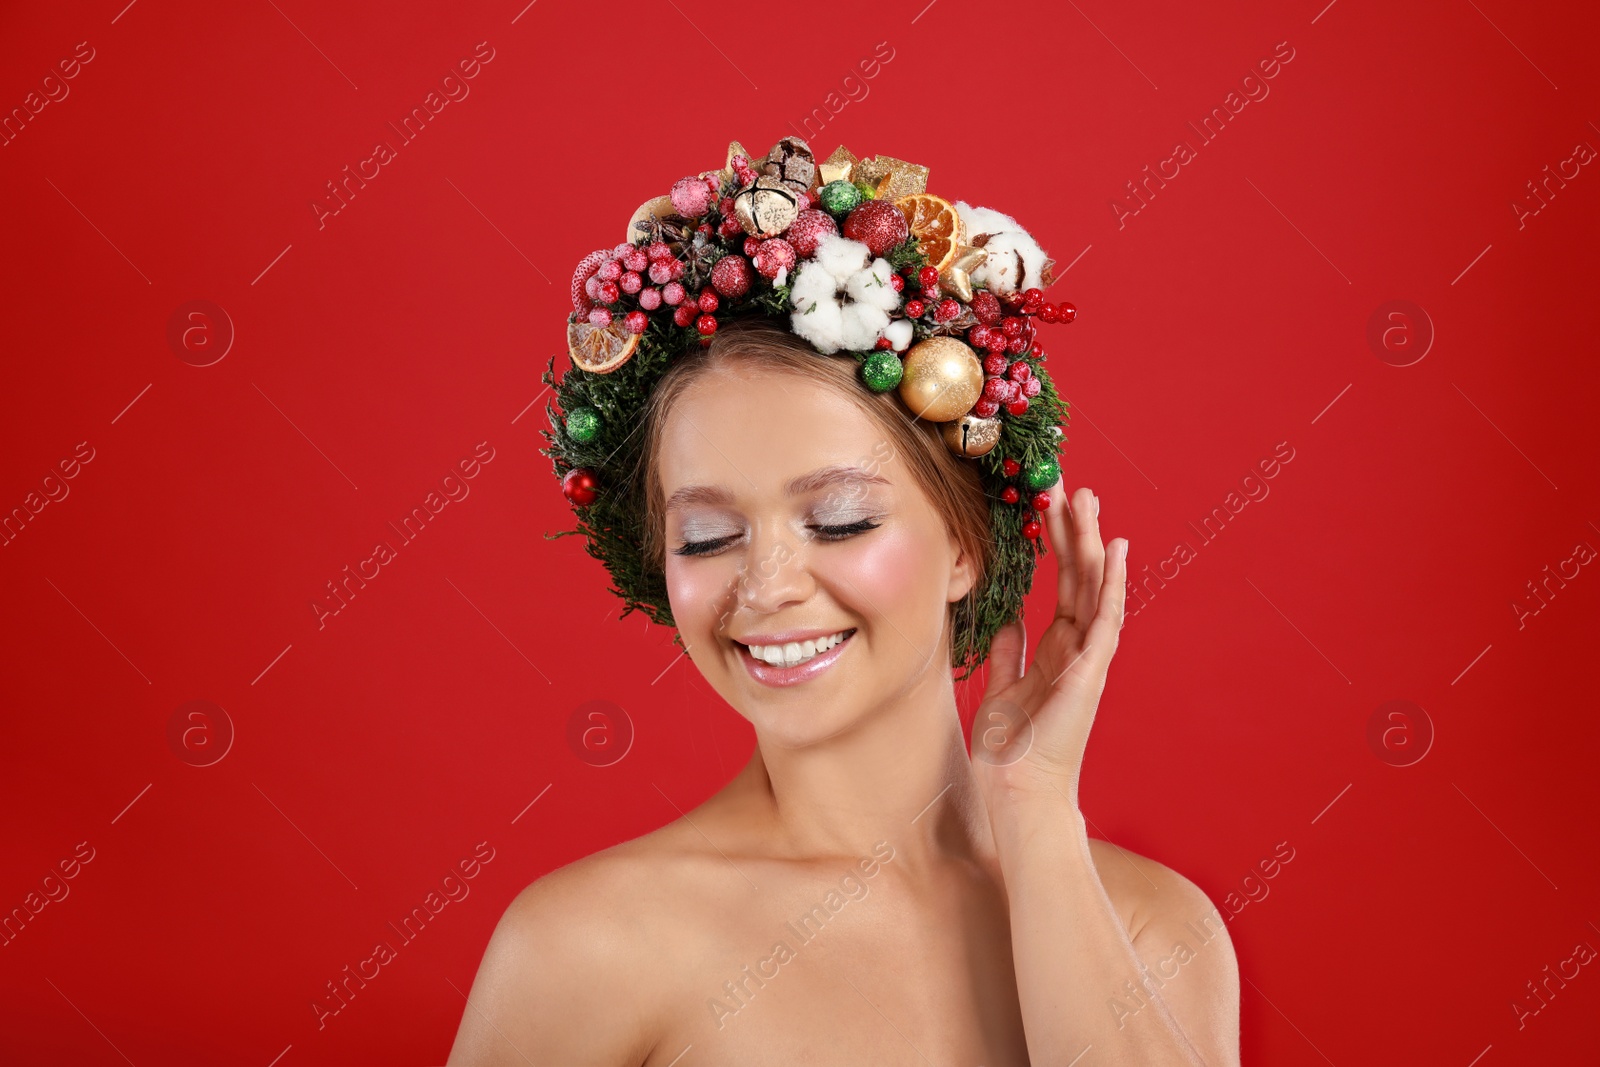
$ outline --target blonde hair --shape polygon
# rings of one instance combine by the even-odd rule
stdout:
[[[954,455],[943,442],[938,425],[912,416],[894,392],[872,393],[859,377],[857,357],[850,353],[827,356],[765,315],[722,321],[709,346],[693,346],[664,372],[649,396],[643,415],[645,439],[634,484],[643,484],[645,490],[643,552],[645,567],[664,574],[665,560],[664,494],[657,461],[667,413],[690,384],[710,371],[740,364],[770,369],[829,384],[858,406],[873,422],[906,465],[923,494],[942,517],[960,549],[974,564],[973,586],[962,599],[949,605],[946,619],[952,629],[952,667],[964,667],[957,649],[970,648],[977,631],[975,605],[993,559],[990,501],[973,461]],[[955,634],[965,632],[967,640],[955,640]]]

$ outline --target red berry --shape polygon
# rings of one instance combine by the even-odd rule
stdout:
[[[927,308],[923,300],[917,299],[912,299],[905,304],[905,313],[907,317],[915,319],[921,317]]]
[[[686,289],[679,283],[674,281],[665,284],[661,291],[663,301],[670,306],[677,306],[683,301],[686,295]]]
[[[1075,306],[1070,303],[1062,302],[1057,306],[1057,321],[1064,323],[1070,323],[1075,319],[1077,312]]]
[[[1009,399],[1010,390],[1007,382],[1003,378],[994,377],[985,379],[982,395],[984,399],[1003,403]]]
[[[886,337],[879,337],[874,346],[876,350],[888,350],[892,348],[892,342]]]
[[[938,301],[941,297],[941,291],[937,285],[929,287],[922,288],[922,298],[929,303]]]
[[[648,258],[643,248],[633,247],[622,259],[623,264],[629,271],[642,272],[646,270],[648,265]]]
[[[674,258],[663,262],[668,262],[671,269],[671,280],[677,280],[681,278],[686,268],[682,260]]]
[[[1006,316],[1001,323],[1001,329],[1007,337],[1017,337],[1021,335],[1023,330],[1023,322],[1022,318],[1015,316]]]
[[[674,323],[680,327],[685,327],[694,322],[698,309],[691,303],[685,303],[678,306],[674,313]]]
[[[1036,309],[1043,301],[1043,291],[1037,288],[1029,288],[1023,292],[1023,305],[1025,308]]]
[[[654,261],[649,265],[648,274],[651,281],[658,285],[664,284],[674,277],[672,264],[676,261],[669,259],[659,259]]]
[[[754,256],[762,243],[763,238],[754,235],[750,235],[745,239],[743,250],[745,256],[750,257]]]
[[[629,332],[635,334],[643,334],[648,324],[648,317],[643,311],[635,310],[627,314],[624,319],[624,324]]]
[[[939,280],[939,271],[931,265],[922,267],[918,272],[918,278],[919,284],[926,288],[931,288],[937,285]]]
[[[1031,377],[1021,383],[1023,395],[1029,398],[1037,397],[1042,390],[1042,385],[1039,379],[1035,377]]]
[[[991,329],[986,346],[991,353],[1005,352],[1008,339],[1002,330],[995,329]]]
[[[1025,362],[1020,360],[1011,364],[1007,372],[1007,377],[1014,381],[1020,382],[1024,382],[1029,379],[1032,373],[1031,367]]]
[[[734,215],[734,198],[730,196],[721,199],[718,205],[719,213],[724,216],[730,216]]]
[[[1007,486],[1001,492],[1000,497],[1003,502],[1009,504],[1016,504],[1020,498],[1020,494],[1017,488],[1013,486]]]
[[[603,308],[594,308],[589,313],[589,320],[592,325],[598,328],[606,328],[611,324],[612,318],[611,312],[607,309]]]
[[[663,242],[655,241],[646,246],[646,255],[648,260],[655,261],[672,258],[673,254],[670,246]]]
[[[698,317],[695,324],[699,333],[704,336],[709,336],[715,332],[717,328],[717,321],[713,315],[709,314],[703,314]]]
[[[1014,355],[1020,355],[1027,349],[1027,339],[1021,335],[1006,339],[1005,351]]]
[[[997,414],[999,407],[999,402],[985,399],[979,399],[974,405],[972,410],[975,415],[981,418],[990,418]]]
[[[619,299],[620,291],[615,281],[600,281],[597,286],[597,302],[604,304],[614,303]]]
[[[990,354],[983,358],[983,366],[986,376],[996,377],[1005,375],[1008,365],[1006,358],[1003,354]]]
[[[961,305],[953,298],[946,297],[940,302],[935,316],[937,321],[944,322],[950,321],[959,316],[961,312]]]
[[[1013,458],[1007,457],[1003,459],[1002,469],[1006,477],[1014,477],[1021,471],[1021,466],[1019,462]]]
[[[990,330],[988,326],[980,324],[971,328],[967,335],[968,342],[975,348],[982,349],[986,348]]]
[[[630,294],[637,294],[643,285],[643,279],[639,273],[629,270],[623,274],[619,284],[623,292]]]
[[[1040,491],[1031,498],[1030,504],[1035,511],[1042,512],[1046,511],[1051,505],[1051,497],[1048,491]]]
[[[742,225],[736,217],[728,216],[723,219],[718,228],[717,232],[724,238],[732,238],[743,232]],[[710,227],[705,227],[709,237]]]
[[[700,311],[708,313],[714,312],[718,309],[720,302],[715,291],[708,288],[702,290],[697,299],[697,304]]]
[[[1030,520],[1023,525],[1022,531],[1024,536],[1030,540],[1036,540],[1040,535],[1042,531],[1042,525],[1036,520]]]
[[[898,274],[890,275],[890,283],[893,289],[897,292],[903,291],[904,287],[904,279]]]
[[[1016,416],[1024,415],[1027,411],[1030,405],[1029,400],[1024,397],[1019,396],[1006,402],[1005,407],[1009,415]]]
[[[1049,323],[1053,323],[1057,321],[1057,308],[1055,304],[1050,302],[1046,302],[1039,311],[1039,318],[1043,321]]]
[[[987,290],[979,290],[974,295],[970,303],[975,314],[981,323],[987,326],[993,326],[1001,320],[1002,312],[999,301],[993,293]]]

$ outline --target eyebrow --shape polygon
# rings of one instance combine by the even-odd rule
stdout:
[[[785,486],[786,496],[796,496],[842,484],[870,484],[893,485],[888,479],[859,467],[842,465],[832,465],[792,478]],[[679,488],[667,500],[664,510],[669,512],[694,504],[724,505],[733,502],[733,495],[725,486],[691,485]]]

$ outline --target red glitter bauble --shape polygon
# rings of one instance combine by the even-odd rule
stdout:
[[[750,289],[752,275],[749,262],[741,256],[729,255],[718,260],[713,267],[711,277],[712,286],[723,296],[732,299],[736,299],[745,295]]]
[[[780,271],[792,269],[797,261],[797,251],[790,242],[782,238],[774,238],[762,242],[755,256],[754,264],[758,272],[768,279],[775,278]]]
[[[909,225],[903,212],[892,203],[880,200],[870,200],[862,203],[848,215],[842,228],[843,237],[864,243],[874,255],[883,255],[906,240],[909,234]]]
[[[809,258],[815,254],[818,242],[824,235],[839,233],[838,226],[832,216],[825,212],[817,209],[802,210],[784,235],[800,256]]]
[[[593,472],[587,468],[574,468],[565,475],[562,481],[562,490],[568,501],[577,506],[589,506],[599,496],[599,484]]]
[[[585,286],[590,277],[594,275],[598,268],[610,255],[605,249],[592,252],[579,263],[572,276],[571,296],[575,311],[586,312],[593,306],[585,291]]]
[[[704,179],[696,177],[687,177],[679,180],[673,186],[670,194],[674,209],[678,214],[691,218],[696,218],[704,214],[709,208],[714,198]]]

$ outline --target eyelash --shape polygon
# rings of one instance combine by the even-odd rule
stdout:
[[[881,524],[869,519],[864,519],[850,524],[814,526],[808,527],[823,534],[822,541],[839,541],[878,528]],[[675,554],[686,556],[693,556],[709,554],[735,538],[725,537],[701,542],[684,542]]]

